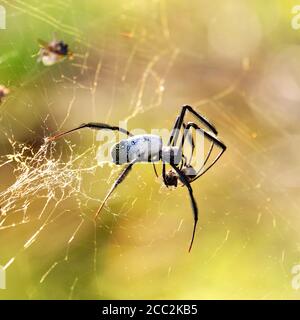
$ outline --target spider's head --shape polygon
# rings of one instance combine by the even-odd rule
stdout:
[[[123,164],[128,163],[128,153],[127,148],[128,142],[127,144],[126,140],[121,140],[121,141],[113,146],[111,150],[111,154],[113,163],[118,164]]]
[[[168,170],[170,171],[166,172],[165,179],[165,183],[167,187],[170,186],[172,186],[177,187],[178,183],[178,178],[179,178],[176,172],[172,170]]]

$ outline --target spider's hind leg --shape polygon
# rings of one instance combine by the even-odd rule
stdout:
[[[101,123],[97,123],[92,122],[88,123],[85,123],[77,127],[67,131],[60,133],[49,138],[48,137],[48,141],[53,141],[61,137],[71,133],[75,131],[80,130],[84,128],[87,128],[97,130],[107,130],[118,131],[125,134],[129,136],[133,136],[130,132],[124,129],[117,126],[112,126],[107,124]]]

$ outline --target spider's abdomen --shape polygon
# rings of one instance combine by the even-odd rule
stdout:
[[[112,161],[117,164],[123,164],[128,163],[134,160],[137,160],[137,162],[156,162],[160,160],[160,156],[162,147],[162,140],[160,136],[149,134],[143,135],[138,135],[122,140],[118,144],[114,145],[111,151]]]

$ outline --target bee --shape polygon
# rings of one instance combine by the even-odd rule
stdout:
[[[10,91],[8,88],[3,85],[0,85],[0,104],[2,101],[2,99],[8,95]]]
[[[73,59],[73,54],[69,49],[68,44],[64,43],[63,41],[59,41],[54,38],[51,42],[46,42],[42,40],[38,40],[40,47],[40,49],[38,53],[38,62],[42,62],[45,66],[51,66],[67,58],[69,59]]]

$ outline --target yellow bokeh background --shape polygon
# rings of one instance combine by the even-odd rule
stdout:
[[[300,217],[299,121],[300,115],[300,31],[292,28],[292,9],[298,1],[179,0],[87,1],[55,0],[50,2],[9,0],[0,2],[6,8],[7,30],[0,30],[0,83],[10,88],[10,93],[0,105],[1,131],[1,160],[12,151],[10,139],[37,150],[45,137],[59,130],[67,130],[83,122],[96,121],[114,124],[127,120],[128,129],[171,128],[182,104],[189,104],[214,123],[228,149],[219,162],[202,178],[192,184],[199,207],[199,225],[192,253],[187,252],[193,220],[186,189],[167,190],[154,175],[151,165],[138,164],[109,202],[96,226],[91,218],[116,176],[119,168],[106,166],[82,177],[80,193],[64,200],[56,208],[54,199],[40,218],[40,213],[47,200],[47,193],[17,200],[0,225],[0,266],[12,261],[6,270],[6,290],[0,290],[0,299],[221,299],[298,299],[300,294],[291,269],[300,263],[299,239]],[[58,142],[49,158],[64,162],[90,148],[80,164],[81,169],[96,165],[97,142],[93,133],[86,130]],[[70,45],[75,57],[48,68],[37,63],[38,39],[51,40],[54,34]],[[19,173],[13,171],[17,163],[0,166],[2,193],[17,181]],[[39,234],[31,245],[26,248],[26,242],[39,230]],[[26,205],[26,223],[19,224]],[[51,211],[56,219],[44,225]]]

